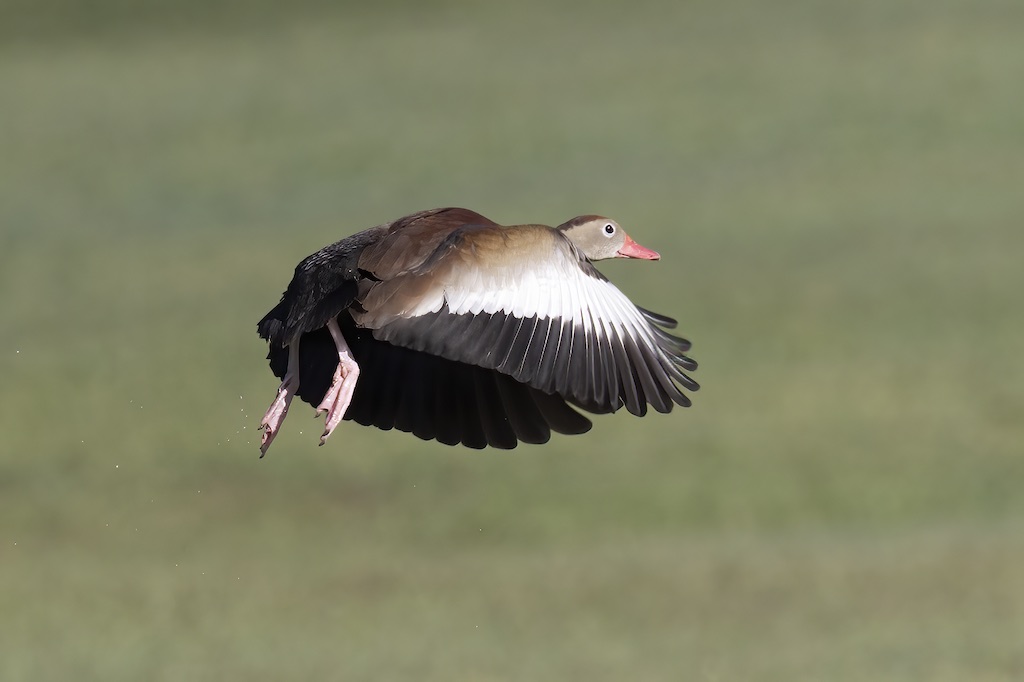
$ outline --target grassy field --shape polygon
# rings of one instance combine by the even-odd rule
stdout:
[[[69,0],[50,5],[11,1],[0,35],[0,644],[0,680],[1014,680],[1024,678],[1024,191],[1023,5],[1008,0],[703,2],[436,4],[353,9],[305,1],[286,11],[271,3],[94,3],[89,11]],[[260,461],[255,428],[276,387],[254,324],[277,300],[299,258],[348,233],[423,207],[468,205],[502,222],[558,222],[580,213],[606,213],[664,257],[660,263],[613,263],[602,269],[641,305],[678,317],[701,365],[695,407],[668,415],[599,417],[592,433],[510,452],[473,452],[347,424],[321,449],[311,409],[295,409],[268,458]]]

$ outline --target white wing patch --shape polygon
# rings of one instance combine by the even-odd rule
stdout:
[[[452,314],[503,314],[518,318],[559,319],[583,328],[588,336],[595,334],[608,338],[612,328],[621,336],[628,335],[657,347],[657,343],[649,330],[649,324],[625,295],[609,281],[588,275],[569,254],[540,263],[511,264],[495,268],[467,268],[458,272],[456,281],[444,282],[424,296],[410,313],[412,317],[443,311]]]

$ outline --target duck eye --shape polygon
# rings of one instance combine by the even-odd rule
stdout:
[[[604,226],[604,233],[609,236],[615,233],[615,228],[613,224],[609,223]]]

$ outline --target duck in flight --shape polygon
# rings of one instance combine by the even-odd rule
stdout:
[[[700,386],[683,371],[696,370],[697,363],[685,355],[691,343],[670,333],[677,321],[635,305],[594,267],[593,262],[609,258],[660,259],[659,254],[634,242],[615,221],[596,215],[579,216],[554,228],[536,224],[502,226],[464,207],[422,211],[369,229],[325,247],[301,261],[279,303],[258,323],[258,332],[269,344],[270,368],[282,382],[262,421],[261,457],[275,440],[295,395],[327,414],[321,446],[344,419],[384,429],[396,428],[424,439],[476,447],[514,448],[520,442],[545,443],[553,432],[579,435],[592,427],[584,413],[603,414],[623,408],[642,417],[649,405],[662,414],[691,403],[683,390],[696,391]]]

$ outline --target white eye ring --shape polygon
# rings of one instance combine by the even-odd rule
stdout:
[[[615,232],[615,227],[612,223],[608,223],[604,226],[603,230],[606,236],[612,236]]]

